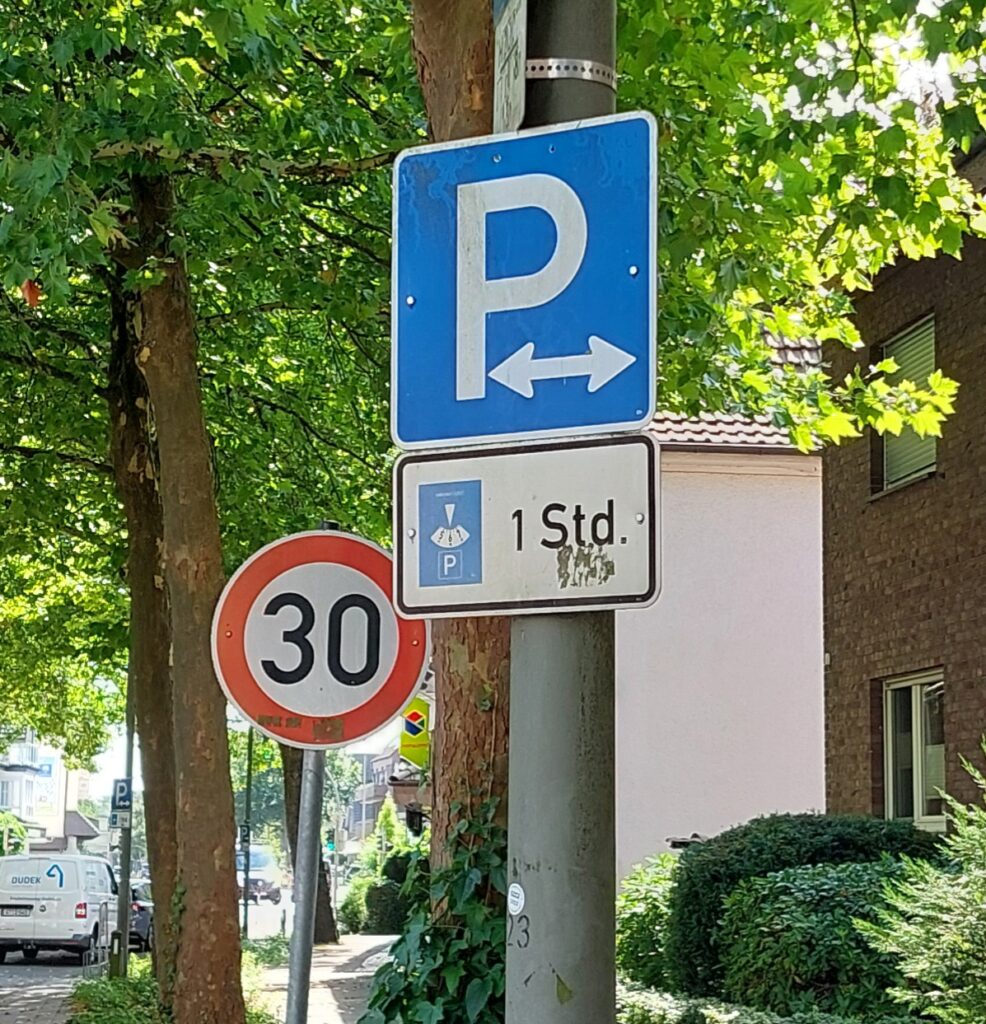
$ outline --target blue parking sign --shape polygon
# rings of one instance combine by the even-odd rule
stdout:
[[[482,551],[482,485],[479,479],[453,482],[421,485],[419,489],[420,567],[420,586],[441,586],[479,584],[483,578]]]
[[[656,386],[656,130],[652,116],[636,112],[484,139],[418,148],[404,152],[395,166],[392,399],[392,433],[398,446],[413,449],[639,429],[653,417]]]

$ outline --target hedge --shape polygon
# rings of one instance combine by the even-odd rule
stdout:
[[[887,990],[903,982],[892,957],[875,951],[856,927],[855,920],[874,921],[885,904],[884,885],[900,875],[901,863],[888,858],[878,863],[821,865],[792,868],[742,882],[726,900],[720,935],[724,970],[724,996],[732,1001],[780,1013],[814,1010],[870,1018],[900,1011]]]
[[[365,898],[366,918],[362,931],[367,934],[384,935],[400,934],[404,929],[410,912],[409,900],[403,895],[401,885],[389,879],[383,879],[373,883],[367,890]]]
[[[718,933],[724,901],[742,880],[793,867],[824,863],[873,862],[884,854],[934,858],[937,850],[937,838],[904,821],[887,821],[868,817],[789,814],[759,818],[688,848],[681,854],[672,893],[666,946],[673,987],[677,991],[700,996],[721,995],[723,978]]]
[[[817,1012],[797,1013],[790,1016],[784,1016],[743,1006],[702,999],[678,997],[661,992],[638,989],[621,989],[618,994],[618,1024],[864,1024],[857,1019]],[[915,1024],[913,1017],[883,1016],[867,1019],[865,1024]]]
[[[666,988],[668,983],[668,972],[664,947],[674,872],[678,859],[674,854],[666,853],[639,864],[623,881],[617,903],[616,963],[621,977],[649,988]]]

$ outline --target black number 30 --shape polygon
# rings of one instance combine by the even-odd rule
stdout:
[[[378,606],[365,595],[351,594],[340,598],[334,603],[329,613],[327,663],[331,676],[341,684],[349,686],[361,686],[371,680],[379,668],[381,619]],[[294,608],[302,615],[298,626],[282,631],[282,641],[296,646],[299,653],[298,665],[286,670],[270,659],[263,659],[261,663],[264,670],[271,679],[280,684],[289,685],[303,681],[312,671],[315,661],[315,651],[308,637],[315,625],[316,615],[311,603],[305,596],[292,592],[285,592],[269,600],[263,615],[276,616],[285,608]],[[366,617],[366,645],[363,667],[357,671],[351,671],[342,664],[343,619],[350,610],[360,610]]]

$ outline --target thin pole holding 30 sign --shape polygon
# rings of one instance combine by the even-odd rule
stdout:
[[[304,749],[295,870],[295,915],[290,951],[287,1024],[303,1024],[307,1021],[326,749],[343,746],[373,732],[399,715],[415,696],[427,670],[430,653],[430,631],[426,621],[398,619],[392,603],[392,563],[389,555],[374,543],[330,529],[284,537],[253,554],[231,578],[219,600],[213,619],[212,646],[216,674],[231,704],[259,730],[277,741]]]

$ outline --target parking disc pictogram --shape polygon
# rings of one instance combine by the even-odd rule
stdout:
[[[344,745],[372,732],[400,714],[417,693],[429,662],[429,629],[426,621],[398,619],[392,604],[392,560],[384,550],[361,538],[333,532],[295,534],[275,542],[252,555],[230,579],[217,605],[212,630],[213,659],[219,681],[229,701],[264,733],[285,744],[318,749]]]

